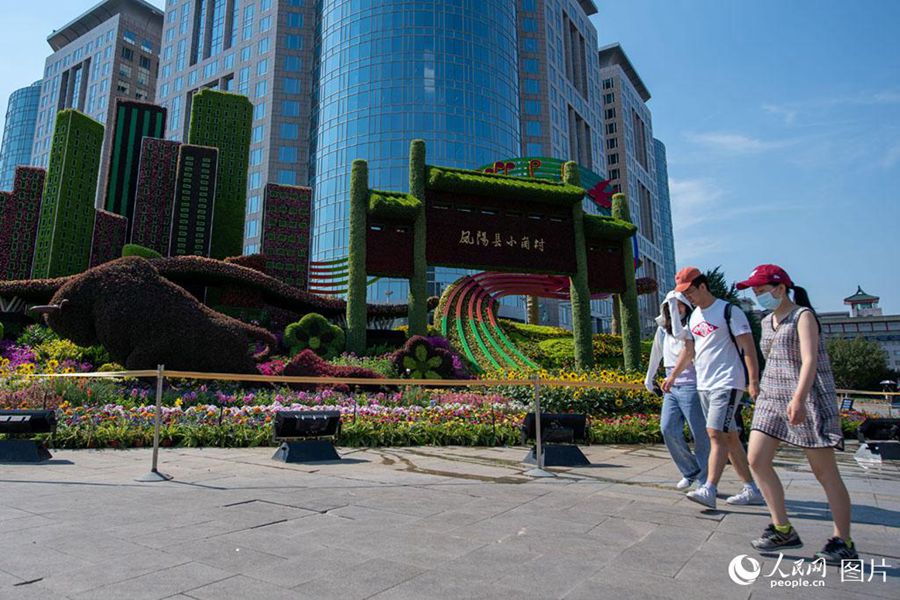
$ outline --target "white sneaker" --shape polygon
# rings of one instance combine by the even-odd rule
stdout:
[[[764,498],[758,488],[745,485],[741,492],[726,499],[726,503],[733,505],[761,505],[765,504]]]
[[[712,509],[716,509],[716,492],[709,487],[704,485],[695,490],[687,493],[686,496],[689,500],[700,504]]]
[[[692,486],[695,480],[691,478],[683,477],[676,485],[676,489],[681,490],[687,489]]]

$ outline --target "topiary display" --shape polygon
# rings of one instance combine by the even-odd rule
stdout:
[[[640,321],[636,288],[633,250],[630,241],[623,242],[624,266],[626,286],[625,292],[619,296],[620,300],[620,324],[623,342],[623,355],[625,369],[631,371],[640,370],[641,361],[640,350]],[[620,220],[630,222],[630,211],[626,195],[617,193],[613,197],[613,216]]]
[[[391,359],[395,367],[400,374],[415,379],[448,379],[454,376],[454,367],[451,353],[445,349],[436,347],[423,336],[412,336],[403,347],[392,354]]]
[[[259,340],[272,349],[276,344],[275,337],[263,329],[246,324],[216,312],[201,304],[183,289],[168,281],[145,258],[129,257],[107,263],[68,280],[54,295],[49,306],[37,307],[34,311],[44,314],[48,325],[59,335],[85,347],[100,344],[108,351],[112,360],[130,369],[151,369],[163,363],[168,369],[211,372],[256,373],[255,359],[250,353],[250,344]]]
[[[265,304],[259,291],[235,286],[223,286],[220,295],[216,298],[207,297],[208,303],[214,306],[234,307],[256,309],[262,309]],[[224,262],[252,269],[263,274],[267,273],[266,269],[267,261],[266,257],[260,254],[252,254],[226,258]]]
[[[427,287],[426,240],[427,230],[425,214],[425,193],[426,149],[424,140],[414,140],[410,145],[409,178],[410,194],[421,202],[415,213],[414,232],[414,260],[413,271],[409,286],[409,313],[408,320],[410,333],[417,335],[427,334]]]
[[[574,341],[575,364],[578,369],[587,370],[593,367],[593,355],[591,349],[591,333],[590,291],[588,283],[588,270],[586,246],[584,227],[584,212],[580,204],[575,204],[572,209],[574,228],[577,272],[570,278],[570,293]],[[573,162],[567,162],[564,166],[563,180],[569,185],[575,187],[580,187],[577,165]]]
[[[367,321],[365,311],[367,292],[366,253],[366,217],[369,193],[368,186],[368,166],[365,160],[354,160],[351,171],[350,194],[348,278],[346,311],[347,335],[347,350],[359,354],[366,350],[366,331]]]
[[[102,146],[104,141],[104,126],[76,110],[66,109],[57,113],[48,169],[38,224],[32,270],[33,278],[46,278],[70,275],[82,272],[89,267],[95,210],[94,206]]]
[[[284,333],[284,342],[292,356],[308,349],[325,359],[333,358],[343,351],[345,343],[345,335],[341,328],[331,323],[321,315],[314,312],[306,315],[299,321],[288,326]]]
[[[218,159],[214,207],[214,217],[212,224],[210,256],[220,259],[242,253],[248,171],[249,149],[251,141],[251,127],[253,119],[253,105],[246,96],[209,89],[203,89],[192,97],[188,144],[218,148]]]
[[[285,284],[277,279],[249,268],[199,256],[179,256],[153,259],[151,264],[163,278],[179,286],[230,286],[259,291],[267,304],[298,314],[316,312],[329,317],[337,317],[346,311],[346,303],[341,299],[317,295]],[[51,279],[16,281],[0,281],[0,297],[17,297],[28,303],[47,303],[61,287],[78,276],[70,276]],[[363,304],[363,323],[370,319],[403,317],[409,311],[406,304]],[[429,310],[437,306],[438,298],[434,297],[428,299]]]

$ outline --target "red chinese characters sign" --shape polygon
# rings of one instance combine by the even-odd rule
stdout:
[[[576,267],[572,209],[553,205],[465,195],[428,190],[426,196],[427,242],[426,255],[428,264],[435,266],[450,266],[501,271],[542,272],[558,274],[574,274]]]

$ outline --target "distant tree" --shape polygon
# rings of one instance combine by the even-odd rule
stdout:
[[[734,283],[728,284],[720,265],[713,269],[707,270],[705,274],[708,282],[710,292],[715,296],[740,308],[740,297]],[[762,354],[760,346],[761,334],[761,324],[759,319],[754,313],[746,312],[748,320],[754,340],[757,351],[757,357],[761,370],[764,365],[764,358]]]
[[[829,339],[827,346],[837,387],[847,389],[870,390],[880,390],[879,382],[888,373],[886,352],[879,344],[861,337],[851,339]]]
[[[721,270],[721,266],[718,266],[713,269],[706,271],[706,275],[710,292],[716,297],[738,306],[740,299],[734,283],[728,285],[723,271]]]

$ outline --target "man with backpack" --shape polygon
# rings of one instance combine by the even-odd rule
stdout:
[[[697,268],[689,267],[677,273],[675,290],[684,294],[695,305],[686,329],[675,332],[685,338],[685,346],[672,372],[663,384],[663,390],[668,391],[680,373],[693,361],[697,376],[697,387],[703,409],[707,419],[706,425],[711,443],[707,483],[686,495],[689,499],[712,509],[716,508],[717,486],[728,458],[744,484],[743,490],[725,501],[735,505],[764,504],[763,496],[753,481],[746,452],[741,442],[736,417],[745,389],[754,400],[759,392],[759,372],[755,347],[749,323],[743,311],[716,297],[710,292],[706,277]]]

